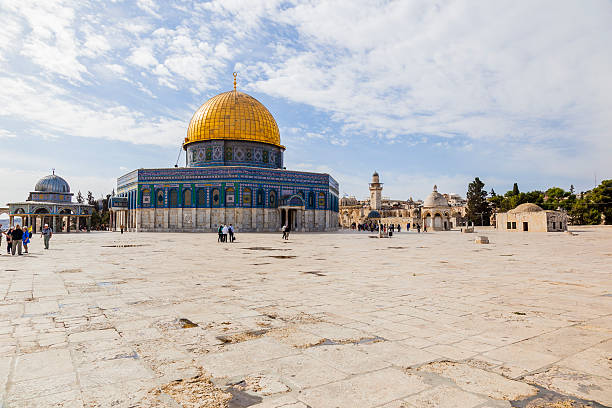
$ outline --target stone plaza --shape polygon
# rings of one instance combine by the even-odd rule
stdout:
[[[31,407],[385,407],[612,407],[612,228],[599,227],[570,227],[571,233],[506,233],[486,229],[476,233],[489,236],[490,245],[475,244],[475,235],[457,232],[399,233],[388,239],[373,239],[367,232],[295,233],[285,242],[279,234],[238,233],[236,243],[217,243],[217,234],[96,233],[53,236],[50,251],[43,251],[40,237],[33,238],[29,256],[16,257],[0,256],[0,407]]]

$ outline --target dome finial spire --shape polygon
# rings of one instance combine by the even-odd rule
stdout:
[[[236,82],[237,72],[233,72],[234,82],[233,80],[234,91],[236,91]]]
[[[56,169],[52,168],[52,174],[55,175],[55,170]]]

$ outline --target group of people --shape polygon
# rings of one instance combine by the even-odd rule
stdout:
[[[388,224],[390,225],[375,223],[369,220],[368,222],[361,224],[354,223],[351,225],[351,229],[356,229],[359,231],[365,231],[378,232],[382,230],[382,232],[390,232],[391,234],[396,231],[401,232],[401,224]],[[421,233],[421,225],[417,223],[413,227],[417,229],[417,233]],[[410,232],[411,223],[406,223],[406,231]],[[426,224],[423,228],[423,232],[427,232]]]
[[[30,239],[32,236],[32,227],[21,227],[20,224],[16,224],[15,227],[10,227],[7,231],[2,231],[2,224],[0,224],[0,247],[1,245],[3,235],[6,240],[7,255],[20,255],[29,253],[28,245],[30,244]],[[45,249],[49,249],[49,242],[52,235],[52,230],[46,223],[41,232],[44,239],[44,245]]]
[[[229,238],[229,242],[235,242],[234,228],[232,224],[229,225],[229,226],[221,224],[218,229],[218,242],[228,242],[228,236]]]

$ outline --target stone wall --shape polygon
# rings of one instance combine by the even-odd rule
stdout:
[[[136,221],[134,230],[142,232],[215,232],[220,224],[232,224],[238,232],[278,232],[281,228],[280,209],[255,208],[153,208],[130,210]],[[302,218],[297,231],[332,231],[338,229],[338,213],[328,210],[301,210],[298,216]]]

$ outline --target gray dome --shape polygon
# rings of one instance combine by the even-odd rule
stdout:
[[[371,210],[368,215],[367,218],[381,218],[380,214],[379,212],[375,210]]]
[[[64,193],[70,193],[70,188],[67,182],[62,178],[54,174],[43,177],[36,183],[35,190],[37,192],[41,192]]]
[[[434,188],[432,192],[425,200],[423,206],[424,207],[447,207],[449,206],[448,202],[444,196],[437,191],[437,186],[434,185]]]
[[[542,208],[535,204],[531,203],[524,203],[522,204],[521,204],[515,208],[509,211],[510,213],[531,212],[539,212],[544,211]]]

